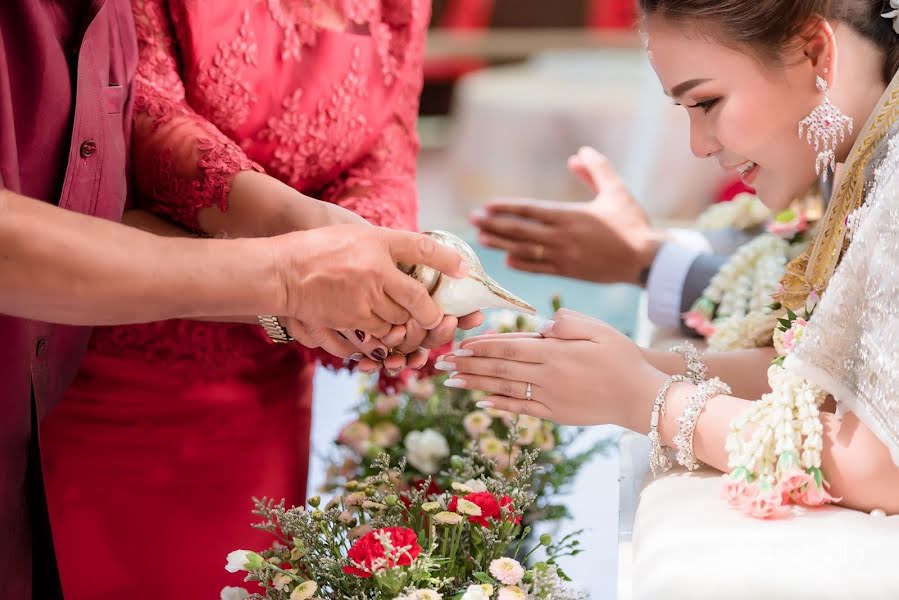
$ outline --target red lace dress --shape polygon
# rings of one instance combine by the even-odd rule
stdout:
[[[242,578],[225,573],[225,555],[235,548],[258,548],[270,539],[251,528],[251,497],[268,496],[299,504],[304,501],[308,462],[313,353],[296,346],[273,346],[257,326],[172,321],[96,330],[81,372],[62,403],[42,426],[47,492],[66,600],[215,599],[224,585],[238,585]],[[196,229],[198,209],[214,205],[226,209],[230,180],[241,170],[262,169],[305,193],[347,207],[379,225],[413,229],[417,220],[414,174],[417,145],[415,129],[422,74],[423,47],[430,6],[426,0],[134,0],[134,12],[140,47],[133,156],[139,206]]]

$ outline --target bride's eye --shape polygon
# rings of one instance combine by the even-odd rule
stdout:
[[[699,102],[693,105],[686,105],[686,108],[701,108],[706,114],[719,102],[720,98],[715,98]]]

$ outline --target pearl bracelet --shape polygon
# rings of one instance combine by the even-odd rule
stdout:
[[[672,347],[669,351],[682,355],[685,359],[687,370],[687,375],[692,383],[698,385],[707,379],[708,373],[708,369],[701,359],[701,354],[691,342],[686,341],[678,345]]]
[[[671,461],[661,444],[661,439],[658,428],[660,422],[665,413],[665,402],[668,391],[671,385],[678,382],[690,382],[689,378],[683,375],[675,375],[668,378],[659,391],[655,399],[652,411],[650,429],[648,436],[651,442],[650,465],[653,475],[656,476],[670,469],[672,465]]]
[[[677,449],[676,458],[677,462],[689,470],[696,470],[702,465],[695,457],[693,447],[693,439],[696,425],[700,414],[708,400],[714,396],[724,394],[731,394],[731,388],[717,377],[699,384],[697,390],[689,399],[682,415],[676,419],[680,429],[673,441]]]

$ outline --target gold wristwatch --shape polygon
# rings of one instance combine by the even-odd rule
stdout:
[[[288,343],[296,341],[288,332],[284,326],[280,322],[278,317],[269,315],[261,315],[257,317],[259,323],[271,340],[277,343]]]

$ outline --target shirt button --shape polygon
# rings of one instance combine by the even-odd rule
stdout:
[[[92,140],[86,140],[80,147],[80,153],[83,158],[87,158],[91,156],[96,153],[97,149],[97,144]]]
[[[44,353],[46,349],[47,345],[47,341],[44,339],[39,339],[36,346],[36,356],[41,357]]]

